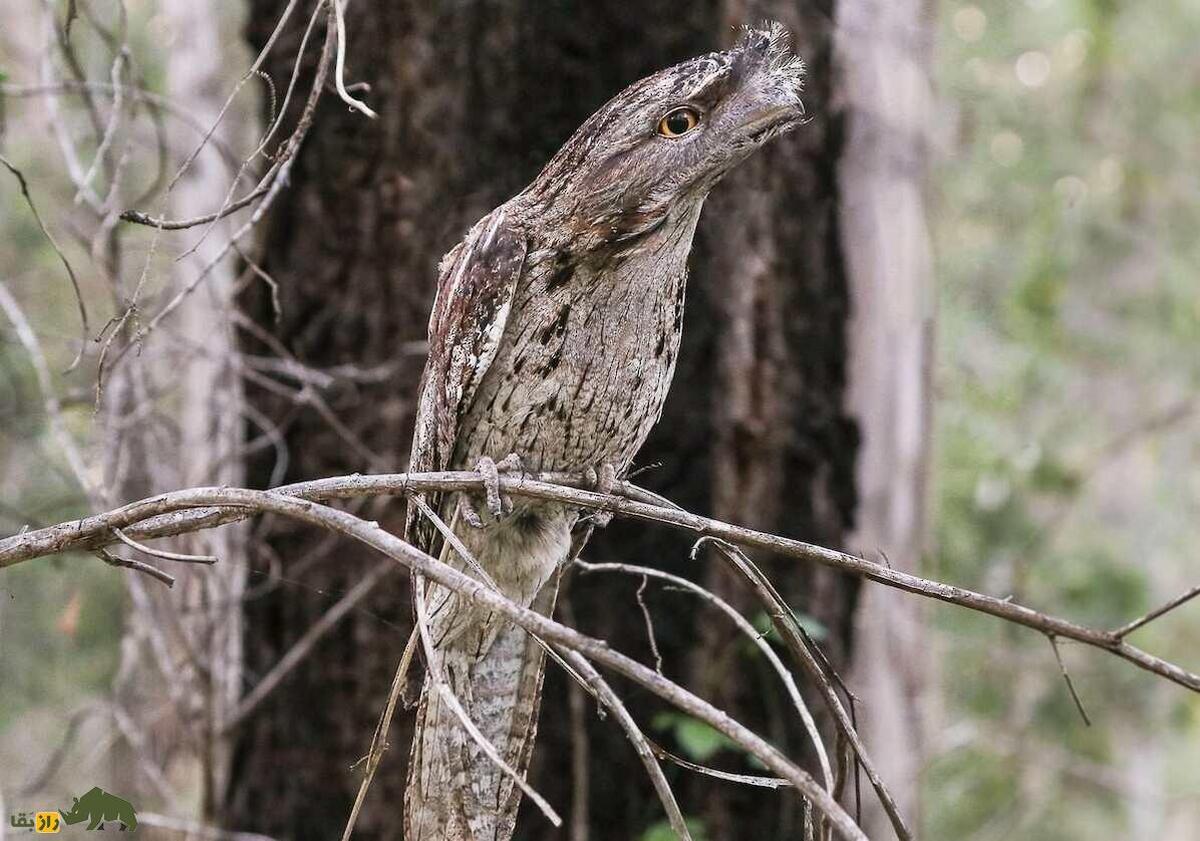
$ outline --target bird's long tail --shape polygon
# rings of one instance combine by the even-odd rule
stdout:
[[[508,841],[513,834],[521,793],[515,782],[491,761],[463,726],[458,716],[427,677],[416,719],[405,802],[405,841]],[[473,627],[459,630],[454,641],[439,651],[444,679],[472,721],[496,749],[500,756],[523,777],[527,772],[536,732],[544,666],[544,651],[524,630],[505,622],[481,657],[466,641],[479,636]],[[549,578],[530,606],[544,615],[551,615],[557,591],[557,576]],[[486,620],[473,616],[472,623]]]

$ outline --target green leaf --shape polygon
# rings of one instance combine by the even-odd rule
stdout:
[[[638,841],[676,841],[677,837],[668,821],[664,820],[654,824],[642,833]],[[703,821],[694,818],[685,818],[685,823],[694,841],[709,841]]]
[[[828,637],[829,631],[827,627],[813,616],[802,612],[793,610],[793,615],[798,624],[804,629],[813,640],[819,641]]]
[[[800,611],[792,610],[793,617],[799,626],[805,630],[814,640],[821,640],[827,637],[829,633],[827,627],[814,617]],[[782,639],[774,627],[772,620],[766,611],[760,611],[752,618],[752,624],[759,633],[772,642],[782,643]]]
[[[705,762],[725,747],[730,747],[734,744],[725,736],[707,724],[687,717],[675,726],[675,736],[683,752],[690,758],[698,762]]]
[[[697,762],[704,762],[723,749],[736,747],[733,742],[712,727],[689,716],[672,712],[661,712],[655,716],[652,723],[655,729],[661,732],[671,732],[681,752],[688,758]]]

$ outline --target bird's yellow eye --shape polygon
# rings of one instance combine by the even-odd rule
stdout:
[[[681,107],[673,110],[661,119],[658,125],[658,133],[664,137],[673,138],[678,137],[692,130],[699,124],[700,116],[697,111],[689,107]]]

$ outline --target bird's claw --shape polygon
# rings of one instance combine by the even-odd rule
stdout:
[[[510,453],[500,461],[494,463],[497,471],[501,473],[523,472],[523,464],[521,459],[517,453]]]
[[[485,525],[480,516],[468,498],[463,498],[461,502],[461,512],[463,518],[470,527],[477,529],[484,529]]]
[[[610,494],[616,485],[617,478],[614,466],[610,464],[603,464],[598,469],[589,467],[584,473],[585,479],[597,493]],[[591,512],[587,517],[588,522],[595,527],[604,528],[611,522],[612,516],[610,512],[596,510]]]
[[[499,485],[499,473],[522,472],[521,458],[515,453],[511,453],[498,462],[487,456],[480,457],[474,470],[480,473],[483,479],[487,510],[495,520],[501,519],[513,510],[513,504],[510,498],[501,495]],[[483,528],[485,524],[479,514],[468,500],[464,506],[463,515],[468,524],[476,528]]]

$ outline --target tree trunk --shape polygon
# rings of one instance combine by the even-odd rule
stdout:
[[[861,503],[849,545],[866,557],[915,573],[924,548],[933,329],[932,262],[924,211],[925,158],[932,105],[929,71],[933,13],[927,0],[848,0],[839,5],[837,43],[842,98],[847,110],[846,148],[838,172],[842,192],[841,223],[847,248],[852,304],[849,401],[864,438],[856,473]],[[853,688],[863,701],[858,718],[862,735],[909,824],[917,827],[918,786],[924,755],[921,695],[929,679],[919,600],[889,588],[867,584],[856,624]],[[886,837],[891,829],[874,799],[865,803],[864,828],[871,837]]]
[[[735,173],[711,197],[697,238],[679,369],[663,420],[638,462],[661,464],[638,480],[694,510],[824,544],[839,546],[854,520],[857,435],[845,394],[849,299],[841,241],[836,167],[842,152],[841,116],[832,98],[832,2],[535,2],[481,0],[470,3],[350,3],[347,10],[347,81],[371,84],[364,96],[381,117],[371,123],[328,96],[264,231],[259,265],[278,282],[282,311],[277,321],[268,289],[253,289],[244,306],[271,342],[244,333],[243,351],[275,354],[278,342],[307,367],[356,366],[362,375],[319,391],[320,408],[272,388],[250,388],[251,407],[274,423],[287,447],[287,471],[278,475],[276,453],[264,450],[250,464],[251,483],[403,467],[423,352],[411,349],[424,338],[437,260],[478,217],[523,187],[582,120],[625,84],[669,64],[731,43],[735,25],[776,17],[791,28],[811,69],[806,103],[814,120]],[[341,832],[358,780],[349,767],[365,753],[409,625],[407,581],[393,574],[319,645],[242,730],[228,802],[228,824],[293,839],[328,838]],[[377,560],[357,547],[272,521],[260,528],[254,585],[282,583],[246,605],[246,670],[253,682]],[[662,813],[631,749],[610,721],[584,716],[592,771],[586,791],[571,790],[572,738],[565,680],[550,668],[532,782],[556,805],[592,817],[593,837],[638,838]],[[678,594],[650,595],[665,669],[798,755],[805,740],[774,702],[781,690],[731,639],[728,629]],[[798,830],[798,803],[786,793],[737,787],[670,768],[685,811],[704,820],[710,838],[775,837]],[[591,558],[653,563],[692,574],[743,607],[751,603],[713,559],[690,565],[687,537],[642,525],[615,522],[587,551]],[[846,665],[857,586],[839,575],[765,560],[791,604],[827,629],[823,641],[835,664]],[[638,656],[650,653],[635,595],[636,582],[578,576],[569,586],[577,625]],[[399,838],[407,720],[398,723],[360,825],[360,838]],[[286,83],[305,21],[297,17],[264,65],[278,89]],[[280,0],[252,0],[248,39],[260,48],[286,3]],[[560,837],[538,815],[524,811],[518,838]],[[660,706],[634,693],[630,708],[647,729]],[[369,516],[399,530],[400,506],[382,503]],[[725,752],[712,762],[737,771],[746,763]]]
[[[168,780],[199,773],[201,817],[208,819],[215,811],[228,772],[230,743],[219,732],[242,694],[240,605],[247,573],[244,562],[245,527],[192,534],[176,543],[176,550],[219,557],[218,565],[174,564],[175,587],[168,590],[135,575],[126,578],[135,610],[130,611],[114,693],[125,740],[114,753],[114,774],[122,792],[143,795],[141,802],[180,809]],[[105,421],[109,449],[110,505],[178,487],[245,484],[241,458],[241,382],[230,315],[235,277],[229,259],[213,265],[204,283],[146,343],[143,352],[128,355],[111,376]],[[167,94],[203,126],[214,126],[226,97],[222,89],[228,55],[221,32],[223,17],[188,0],[163,0],[161,17],[174,41],[165,69]],[[222,205],[231,173],[210,144],[170,192],[170,215],[176,218],[196,217]],[[201,228],[163,237],[165,245],[181,252],[197,243],[193,254],[174,265],[164,300],[188,284],[220,253],[231,223],[223,222],[201,240]],[[194,128],[178,120],[165,121],[172,161],[177,165],[201,140]],[[228,143],[232,118],[213,133],[217,142]]]

